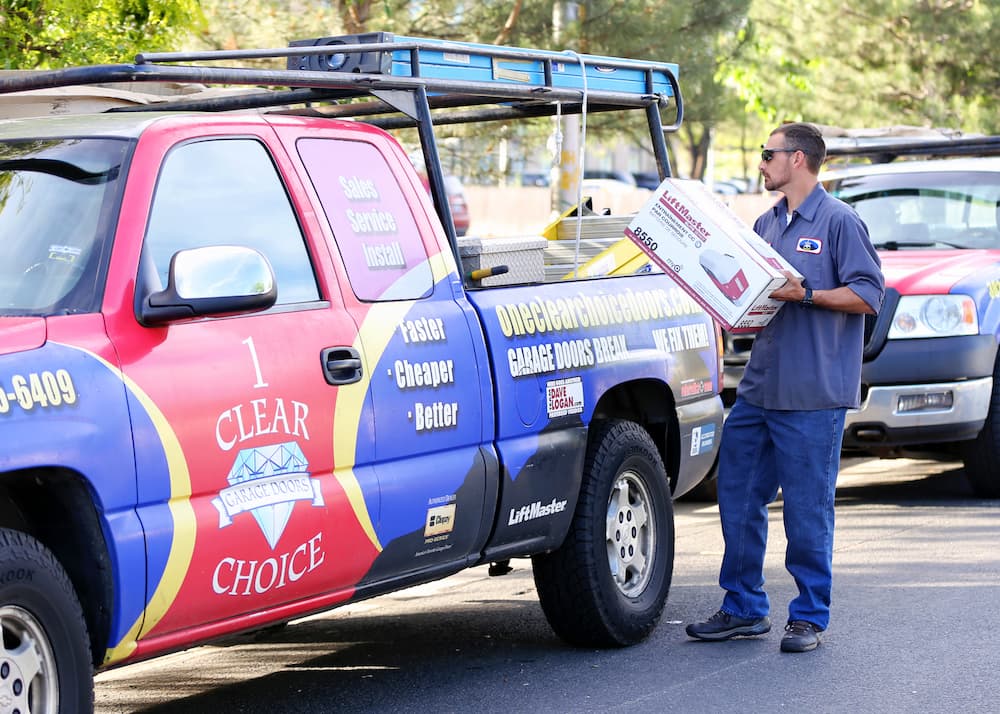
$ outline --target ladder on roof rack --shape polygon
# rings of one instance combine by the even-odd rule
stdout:
[[[388,32],[294,41],[288,48],[138,54],[133,64],[94,65],[0,76],[0,93],[106,83],[167,82],[264,87],[273,90],[208,100],[180,100],[112,111],[159,111],[170,110],[223,111],[332,102],[321,114],[341,118],[365,117],[368,122],[387,129],[415,127],[419,136],[433,201],[458,260],[457,239],[449,211],[433,125],[636,109],[644,110],[660,178],[672,175],[664,134],[678,130],[684,117],[676,64],[572,53],[395,36]],[[205,66],[207,62],[286,58],[285,70]],[[663,126],[660,112],[672,105],[676,114],[672,125]]]

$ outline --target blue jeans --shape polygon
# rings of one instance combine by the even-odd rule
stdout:
[[[787,544],[785,563],[798,588],[799,595],[789,604],[789,620],[805,620],[824,630],[828,626],[831,597],[835,491],[846,408],[806,411],[764,410],[738,398],[724,424],[718,473],[718,497],[725,547],[719,581],[726,594],[721,609],[742,618],[759,618],[769,614],[770,604],[764,588],[763,568],[768,528],[767,505],[776,499],[779,485],[783,496],[783,515]]]

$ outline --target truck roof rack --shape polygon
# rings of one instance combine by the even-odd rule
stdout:
[[[179,100],[129,110],[161,111],[165,109],[219,111],[360,98],[387,92],[425,89],[435,107],[455,108],[503,101],[509,112],[469,112],[452,123],[556,114],[556,103],[563,114],[582,111],[582,92],[587,92],[587,112],[654,106],[663,110],[673,102],[676,118],[664,131],[676,131],[683,117],[683,104],[677,81],[677,64],[551,51],[404,37],[381,32],[294,42],[286,48],[216,51],[140,53],[132,64],[97,65],[13,73],[0,79],[0,93],[66,86],[117,83],[168,82],[286,88],[203,102]],[[286,70],[206,66],[206,62],[272,59],[286,58]],[[377,102],[372,102],[370,114],[390,112]],[[352,107],[352,116],[367,116],[365,108]]]
[[[359,118],[386,129],[416,127],[419,136],[433,201],[457,256],[457,240],[448,205],[433,128],[434,124],[451,124],[633,109],[644,111],[660,178],[671,175],[664,133],[678,131],[683,118],[683,102],[677,78],[677,64],[601,56],[397,36],[383,32],[293,41],[287,48],[217,51],[140,53],[131,64],[108,64],[35,71],[0,73],[0,94],[71,86],[167,82],[257,87],[245,93],[206,99],[179,98],[107,111],[226,111],[270,108],[275,111],[317,114],[333,118]],[[287,61],[284,69],[205,64],[283,58]],[[661,112],[673,106],[673,123],[663,126]]]

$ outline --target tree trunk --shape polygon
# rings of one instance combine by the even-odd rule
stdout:
[[[338,12],[342,19],[344,28],[348,34],[359,34],[367,31],[367,24],[371,16],[372,0],[338,0],[336,4]]]
[[[712,144],[713,128],[710,124],[687,122],[683,127],[681,132],[684,136],[684,142],[690,163],[689,178],[701,180],[705,178],[709,150]]]

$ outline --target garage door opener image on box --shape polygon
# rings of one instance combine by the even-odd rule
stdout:
[[[745,274],[736,258],[729,254],[723,254],[711,249],[705,249],[699,257],[699,263],[722,294],[736,305],[741,305],[748,296],[747,292],[749,285]]]

